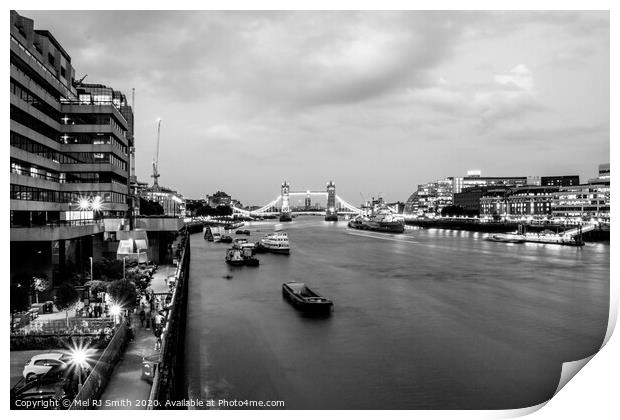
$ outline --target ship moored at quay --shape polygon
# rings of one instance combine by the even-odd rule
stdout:
[[[367,230],[391,233],[403,233],[405,229],[405,222],[403,217],[389,208],[381,197],[376,200],[373,199],[369,206],[364,207],[364,213],[356,217],[349,221],[348,226],[354,229]]]

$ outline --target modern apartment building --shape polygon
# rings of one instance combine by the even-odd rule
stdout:
[[[597,178],[590,179],[588,183],[572,186],[562,187],[553,199],[552,206],[552,214],[554,219],[569,222],[595,222],[605,224],[610,224],[610,165],[609,163],[599,165],[599,174]]]
[[[482,176],[480,171],[468,171],[467,175],[463,177],[453,177],[453,193],[455,194],[460,193],[469,188],[480,187],[511,186],[528,185],[528,177],[524,176],[516,177],[486,177]]]
[[[444,207],[452,205],[453,199],[453,177],[449,177],[435,181],[418,185],[417,191],[412,194],[404,205],[404,210],[406,213],[419,215],[430,214],[439,214]]]
[[[130,150],[133,146],[133,112],[123,94],[103,85],[81,83],[75,80],[75,72],[69,55],[49,31],[35,29],[32,20],[11,11],[10,18],[10,172],[11,272],[17,275],[34,272],[46,274],[52,279],[67,264],[82,266],[94,252],[99,252],[103,247],[93,245],[103,241],[104,218],[124,218],[128,209]]]
[[[579,185],[580,181],[579,176],[575,175],[565,175],[563,176],[545,176],[541,177],[541,186],[570,186]]]

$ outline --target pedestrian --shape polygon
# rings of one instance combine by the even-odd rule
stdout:
[[[145,323],[145,312],[143,308],[142,308],[139,314],[140,322],[141,322],[141,326],[144,327]]]
[[[147,306],[145,309],[145,315],[146,325],[146,329],[148,330],[150,329],[151,319],[151,311],[150,306]]]
[[[164,318],[161,313],[158,312],[155,316],[154,318],[155,326],[157,329],[161,329],[162,327],[163,322]]]

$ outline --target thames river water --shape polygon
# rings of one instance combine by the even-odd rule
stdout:
[[[228,267],[224,261],[226,244],[208,242],[199,234],[192,235],[186,355],[186,373],[190,397],[206,399],[282,400],[289,409],[498,409],[528,407],[551,398],[558,384],[563,362],[584,358],[596,352],[602,344],[608,320],[610,244],[588,244],[583,248],[536,244],[510,244],[485,241],[482,233],[445,230],[409,230],[400,235],[350,230],[344,222],[330,223],[308,215],[285,225],[291,244],[291,256],[259,254],[260,267]],[[282,298],[281,283],[300,280],[334,301],[335,309],[329,318],[306,317]],[[273,230],[274,222],[257,222],[244,226],[252,230],[252,241]]]

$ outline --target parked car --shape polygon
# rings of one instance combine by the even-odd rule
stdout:
[[[75,396],[77,389],[77,385],[71,376],[64,376],[56,372],[51,373],[38,376],[32,380],[28,381],[23,379],[12,388],[10,393],[11,409],[21,409],[26,408],[24,401],[40,401],[53,403],[48,407],[53,408],[67,408],[69,403]],[[15,404],[19,400],[21,404]],[[39,407],[46,407],[43,404]]]
[[[29,380],[47,373],[53,368],[57,368],[60,372],[65,369],[70,359],[68,355],[61,353],[43,353],[32,357],[25,365],[23,371],[23,377]]]

